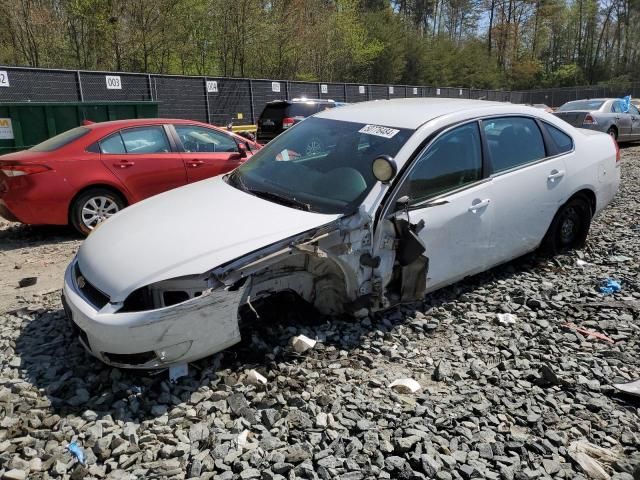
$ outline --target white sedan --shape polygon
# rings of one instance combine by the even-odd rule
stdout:
[[[325,314],[350,313],[360,316],[398,303],[417,301],[429,292],[542,247],[552,252],[584,245],[592,219],[615,195],[620,181],[619,154],[615,141],[606,134],[577,129],[552,115],[532,107],[482,101],[439,99],[410,99],[361,103],[321,112],[279,136],[232,173],[158,195],[130,207],[105,222],[84,243],[66,271],[63,302],[84,348],[106,363],[127,368],[159,368],[203,358],[240,341],[239,309],[279,292],[293,292]]]

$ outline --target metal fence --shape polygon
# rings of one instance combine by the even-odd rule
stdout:
[[[635,98],[640,97],[640,82],[623,85],[600,85],[543,89],[523,91],[515,91],[511,92],[511,103],[545,104],[551,107],[558,107],[569,101],[582,99],[595,98],[610,98],[623,97],[629,95]]]
[[[0,104],[20,102],[135,101],[158,101],[160,117],[184,118],[220,125],[235,123],[255,123],[266,103],[273,100],[301,97],[331,99],[341,102],[356,102],[381,99],[422,97],[467,98],[532,104],[541,103],[557,107],[568,101],[582,98],[634,96],[640,98],[640,82],[632,85],[572,87],[522,91],[513,91],[426,86],[307,82],[280,80],[106,72],[0,66]]]
[[[511,91],[423,86],[308,82],[280,80],[149,74],[83,71],[0,66],[0,104],[19,102],[136,101],[158,101],[160,117],[192,119],[218,125],[225,125],[229,123],[255,123],[266,103],[273,100],[304,97],[332,99],[339,102],[356,102],[381,99],[422,97],[467,98],[503,101],[510,101]]]

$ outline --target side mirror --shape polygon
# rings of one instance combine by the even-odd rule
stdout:
[[[372,163],[372,170],[375,178],[383,183],[388,183],[394,178],[397,173],[397,166],[394,159],[388,155],[382,155],[375,158]]]
[[[238,143],[238,151],[240,158],[246,158],[247,156],[247,145],[244,143]]]

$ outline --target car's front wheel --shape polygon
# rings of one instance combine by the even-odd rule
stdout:
[[[548,253],[553,254],[569,249],[580,248],[584,246],[590,228],[591,220],[593,214],[590,202],[584,195],[577,195],[571,199],[560,208],[556,214],[542,243],[542,249]]]
[[[100,187],[96,187],[88,190],[76,197],[71,206],[70,215],[70,221],[74,228],[83,235],[86,236],[93,230],[103,221],[112,216],[125,207],[126,203],[120,195],[109,189]]]

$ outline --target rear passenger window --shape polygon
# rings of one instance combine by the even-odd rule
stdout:
[[[544,123],[546,128],[553,140],[557,148],[557,154],[565,153],[572,150],[573,144],[571,137],[566,134],[557,128],[549,124]]]
[[[162,153],[169,152],[170,149],[167,138],[162,127],[146,127],[126,129],[121,131],[121,136],[128,154],[139,154]]]
[[[506,117],[491,119],[483,121],[483,125],[491,159],[492,173],[499,173],[532,162],[542,159],[546,156],[544,141],[538,125],[533,119],[521,117]]]
[[[100,141],[100,149],[103,154],[125,154],[126,152],[122,139],[119,132],[118,132]]]

